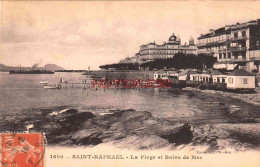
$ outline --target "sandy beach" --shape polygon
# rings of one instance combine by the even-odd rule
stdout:
[[[196,91],[204,93],[213,94],[217,96],[219,95],[232,98],[239,99],[243,101],[244,102],[255,105],[260,106],[260,87],[258,87],[255,89],[255,93],[236,93],[223,91],[209,90],[208,89],[204,90],[188,87],[184,88],[183,89],[183,90],[188,91]]]

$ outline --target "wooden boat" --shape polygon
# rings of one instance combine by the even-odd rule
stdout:
[[[46,89],[60,89],[60,86],[58,85],[53,85],[45,84],[43,88]]]
[[[45,85],[48,84],[48,81],[40,81],[40,85],[41,84]]]

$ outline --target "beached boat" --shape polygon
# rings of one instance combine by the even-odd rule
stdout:
[[[47,82],[49,81],[40,81],[40,84],[44,84],[44,85],[49,83]]]
[[[45,89],[60,89],[60,86],[58,85],[52,85],[46,84],[42,87]]]

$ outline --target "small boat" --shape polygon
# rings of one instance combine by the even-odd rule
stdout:
[[[46,86],[45,84],[43,88],[46,89],[60,89],[60,86],[58,85],[52,85],[46,84]]]
[[[60,80],[60,83],[66,83],[66,82],[62,77]]]
[[[48,84],[48,81],[40,81],[40,85],[41,84],[45,85]]]

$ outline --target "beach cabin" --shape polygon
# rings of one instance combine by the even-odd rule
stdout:
[[[179,75],[177,71],[168,71],[167,74],[168,74],[168,78],[174,80],[178,80],[178,77]]]
[[[159,79],[164,80],[168,80],[169,79],[168,76],[167,72],[162,70],[158,70],[160,71],[156,71],[154,74],[154,80],[158,80]]]
[[[213,71],[211,74],[213,84],[214,83],[226,83],[227,81],[227,75],[226,75],[222,73],[217,70]]]
[[[179,81],[193,81],[194,78],[195,80],[195,78],[198,73],[189,69],[187,69],[185,70],[178,74],[180,75],[178,77]]]
[[[211,76],[209,72],[208,71],[204,71],[200,74],[195,75],[197,76],[196,81],[205,82],[210,82],[211,80]]]
[[[230,89],[255,89],[255,76],[251,73],[243,69],[238,69],[232,72],[233,73],[228,74],[227,79],[227,88]]]

